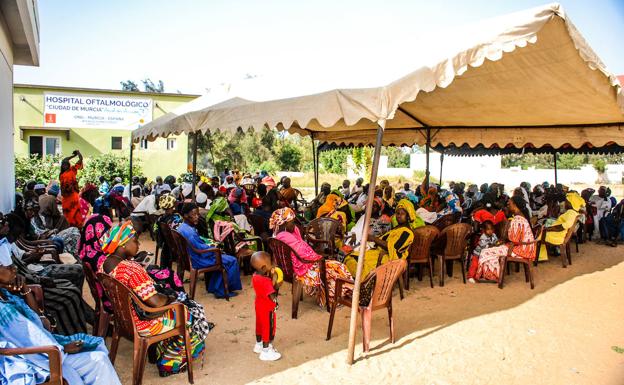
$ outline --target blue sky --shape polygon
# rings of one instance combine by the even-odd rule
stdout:
[[[14,82],[24,83],[118,89],[120,80],[163,79],[166,92],[203,93],[232,86],[234,90],[244,90],[247,84],[254,84],[256,99],[299,95],[334,88],[380,86],[413,70],[418,59],[410,48],[415,40],[427,40],[435,31],[545,4],[543,0],[400,1],[396,0],[372,1],[331,0],[295,1],[175,0],[125,1],[39,0],[41,28],[41,65],[37,68],[16,66]],[[624,74],[624,0],[562,1],[567,14],[613,73]],[[256,80],[244,80],[249,73]]]

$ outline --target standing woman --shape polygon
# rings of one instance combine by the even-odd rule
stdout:
[[[74,150],[74,151],[71,157],[64,158],[61,163],[60,180],[61,188],[63,213],[67,220],[70,226],[82,228],[84,220],[80,210],[79,193],[79,189],[77,179],[77,171],[83,168],[83,157],[79,150]],[[78,161],[73,166],[70,164],[70,160],[78,156]]]

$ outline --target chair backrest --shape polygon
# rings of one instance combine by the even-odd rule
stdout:
[[[409,260],[413,262],[426,261],[429,259],[430,248],[432,243],[438,236],[440,232],[437,227],[429,225],[420,227],[413,231],[414,235],[414,238],[410,248]]]
[[[452,257],[461,256],[465,251],[467,243],[467,237],[471,230],[471,226],[465,223],[457,223],[449,226],[442,230],[441,235],[446,236],[446,243],[444,251],[444,255]]]
[[[175,255],[176,251],[176,247],[175,242],[172,237],[171,228],[168,223],[162,222],[158,222],[158,236],[164,243],[168,248],[171,254]]]
[[[83,269],[86,281],[87,281],[90,291],[95,303],[95,307],[96,311],[103,311],[102,302],[99,293],[98,286],[100,283],[98,282],[95,274],[88,263],[83,263]]]
[[[174,252],[177,254],[178,270],[178,274],[181,274],[185,271],[191,271],[192,265],[188,246],[188,242],[184,236],[177,231],[170,229],[169,233],[170,233],[173,243],[175,246]]]
[[[253,213],[247,216],[249,222],[253,229],[256,236],[262,237],[266,237],[270,236],[271,232],[268,225],[268,220],[261,216]]]
[[[371,298],[370,306],[374,309],[381,307],[385,307],[391,299],[393,287],[399,278],[404,272],[407,266],[407,262],[408,261],[401,259],[391,261],[380,266],[375,269],[374,272],[376,279],[375,286]]]
[[[331,241],[333,246],[335,241],[336,237],[340,237],[342,232],[342,226],[341,222],[335,219],[326,217],[320,217],[322,218],[317,218],[309,222],[306,228],[306,235],[318,240]]]
[[[120,335],[132,340],[138,334],[135,329],[135,324],[132,315],[132,301],[139,301],[131,290],[116,279],[104,273],[99,272],[96,276],[103,286],[105,291],[111,302],[115,316],[115,325]]]
[[[500,241],[507,241],[508,239],[508,231],[511,223],[509,220],[505,219],[497,224],[495,227],[495,231],[497,236]]]
[[[432,225],[436,227],[441,231],[447,227],[457,222],[455,214],[447,214],[437,219]]]
[[[284,281],[292,283],[295,276],[292,261],[292,254],[295,254],[294,250],[287,244],[275,238],[270,238],[268,241],[270,250],[274,260],[278,267],[283,271],[284,275]]]
[[[580,215],[577,215],[575,219],[573,224],[568,230],[565,237],[563,245],[564,244],[565,245],[570,242],[570,240],[572,236],[576,230],[577,225],[580,219]]]

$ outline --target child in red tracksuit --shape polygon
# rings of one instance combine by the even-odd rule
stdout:
[[[495,246],[498,242],[497,234],[496,236],[494,224],[490,221],[485,221],[483,224],[483,232],[480,237],[477,245],[474,250],[472,254],[468,271],[468,282],[475,283],[475,276],[477,272],[480,254],[483,249]]]
[[[251,257],[251,264],[255,271],[252,278],[252,283],[255,293],[256,335],[256,343],[254,347],[254,352],[259,354],[260,361],[274,361],[280,359],[281,355],[273,346],[276,328],[276,318],[275,311],[277,307],[277,296],[279,287],[281,283],[278,272],[279,268],[272,266],[271,258],[269,254],[262,251],[254,253]]]

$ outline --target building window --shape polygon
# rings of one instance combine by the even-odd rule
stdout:
[[[140,144],[140,149],[146,150],[147,148],[148,150],[148,143],[147,139],[141,139]]]
[[[34,136],[29,136],[29,153],[32,155],[42,156],[53,155],[61,155],[61,137]]]
[[[111,148],[113,150],[121,150],[122,148],[122,137],[112,137]]]
[[[175,150],[177,145],[176,138],[168,138],[167,141],[167,150]]]

